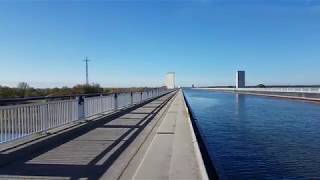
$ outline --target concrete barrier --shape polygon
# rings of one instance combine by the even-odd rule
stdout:
[[[283,90],[287,88],[285,88],[281,90],[281,88],[277,89],[259,88],[210,88],[195,88],[197,89],[213,91],[232,92],[246,94],[255,95],[259,95],[273,97],[284,98],[302,100],[313,101],[320,102],[320,92],[316,91],[306,91],[298,90],[294,91],[294,89],[290,90],[291,89]]]

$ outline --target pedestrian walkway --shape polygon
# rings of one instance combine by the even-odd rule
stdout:
[[[120,175],[136,152],[165,111],[168,102],[175,93],[171,93],[146,104],[138,108],[121,115],[115,118],[106,117],[102,119],[94,121],[82,126],[79,130],[67,135],[59,134],[60,137],[55,139],[50,145],[44,147],[38,148],[36,152],[31,154],[27,154],[21,159],[14,161],[7,165],[0,167],[0,178],[5,179],[101,179],[117,179]],[[2,151],[2,155],[6,153]]]
[[[149,141],[144,144],[145,147],[140,149],[135,159],[130,164],[124,173],[121,179],[125,180],[126,179],[147,180],[154,179],[165,180],[169,179],[178,180],[189,180],[208,179],[200,151],[199,150],[197,141],[195,137],[191,123],[182,92],[179,91],[175,99],[163,119],[159,127],[155,131],[154,135],[149,137]]]

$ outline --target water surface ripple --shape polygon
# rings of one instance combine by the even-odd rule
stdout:
[[[260,96],[243,95],[232,93],[213,92],[201,90],[190,90],[186,89],[184,92],[202,130],[202,135],[208,143],[208,148],[211,158],[214,162],[218,173],[221,179],[320,179],[320,104],[307,102],[272,98]]]

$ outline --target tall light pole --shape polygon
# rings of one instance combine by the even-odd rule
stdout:
[[[88,67],[88,62],[90,61],[87,57],[85,58],[87,59],[83,60],[86,64],[86,85],[89,85],[89,80]]]

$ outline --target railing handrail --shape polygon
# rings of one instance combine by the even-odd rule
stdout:
[[[105,96],[114,94],[131,93],[139,93],[149,91],[151,91],[155,89],[162,89],[160,88],[148,88],[147,90],[143,91],[133,91],[121,92],[103,93],[98,93],[82,94],[60,95],[62,96],[36,96],[32,97],[16,98],[0,98],[0,104],[3,103],[7,103],[22,102],[36,100],[50,100],[55,99],[70,98],[74,98],[82,96],[84,97],[88,97]]]
[[[135,97],[132,92],[113,93],[103,96],[102,95],[93,97],[78,97],[74,99],[64,100],[59,100],[26,104],[0,106],[0,144],[22,138],[36,133],[49,131],[47,130],[88,118],[92,116],[108,112],[115,111],[142,103],[146,101],[163,95],[172,91],[161,88],[159,89],[152,89],[138,93]]]
[[[3,109],[17,108],[22,107],[30,107],[39,105],[54,104],[66,102],[70,102],[79,101],[76,99],[71,99],[69,100],[58,100],[45,102],[41,102],[26,104],[18,104],[12,105],[0,106],[0,110]]]

